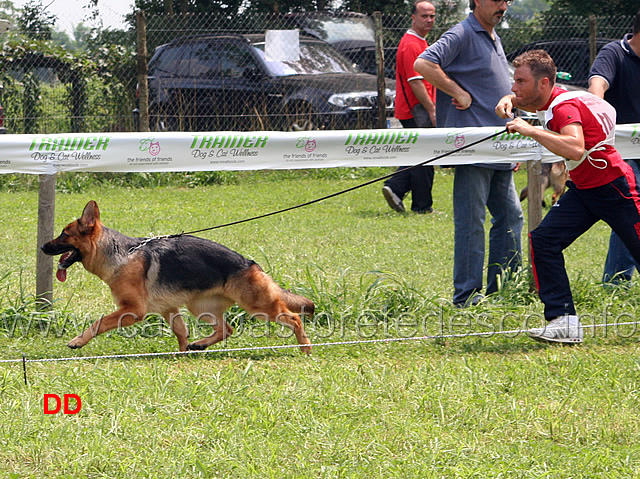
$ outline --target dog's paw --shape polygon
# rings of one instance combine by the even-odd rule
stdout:
[[[78,349],[82,347],[86,344],[82,339],[80,335],[69,342],[67,345],[70,349]]]
[[[206,348],[206,346],[201,344],[199,344],[196,342],[192,342],[187,345],[187,350],[200,351],[205,350]]]

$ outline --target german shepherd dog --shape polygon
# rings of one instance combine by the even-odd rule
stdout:
[[[303,352],[309,354],[311,350],[310,342],[304,330],[300,315],[313,316],[315,306],[311,300],[282,289],[254,262],[215,242],[188,235],[162,237],[147,241],[126,236],[101,224],[98,204],[91,200],[85,207],[81,217],[66,226],[58,237],[42,246],[42,251],[49,255],[62,255],[59,261],[57,279],[65,281],[67,268],[80,260],[86,270],[100,277],[110,288],[118,309],[98,320],[86,330],[68,343],[69,348],[80,348],[99,334],[143,320],[148,313],[160,313],[169,324],[177,338],[180,351],[191,350],[202,350],[230,336],[234,330],[223,318],[224,311],[235,303],[251,314],[268,321],[274,321],[292,329]],[[215,330],[210,336],[188,343],[188,332],[179,309],[183,304],[198,318],[211,324]]]
[[[548,163],[542,163],[542,170],[540,175],[541,179],[541,185],[542,197],[544,198],[544,192],[549,187],[553,187],[552,204],[553,206],[564,193],[566,188],[566,182],[569,177],[564,161]],[[528,197],[528,187],[524,187],[520,194],[520,201],[522,201]],[[543,198],[541,206],[546,207],[546,203]]]

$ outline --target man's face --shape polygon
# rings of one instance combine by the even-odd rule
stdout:
[[[433,26],[435,21],[436,13],[435,7],[431,3],[424,1],[426,2],[421,2],[416,5],[416,13],[412,15],[412,29],[422,36],[426,36]]]
[[[474,15],[483,26],[489,26],[494,27],[501,22],[503,17],[508,8],[507,2],[500,0],[497,1],[493,0],[475,0],[476,6],[474,11]]]
[[[525,65],[516,68],[514,75],[514,83],[511,90],[515,95],[517,104],[520,107],[532,111],[544,106],[544,102],[542,102],[542,95],[539,87],[539,83],[533,76],[529,66]]]

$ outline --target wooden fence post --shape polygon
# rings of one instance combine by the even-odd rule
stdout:
[[[538,226],[542,219],[542,198],[541,182],[542,164],[540,160],[527,162],[528,206],[528,232],[530,232]]]
[[[375,45],[376,47],[375,54],[377,69],[378,104],[378,128],[383,129],[387,128],[386,113],[386,92],[384,62],[383,34],[382,27],[382,12],[374,12],[373,15],[375,27]]]
[[[593,63],[597,55],[597,19],[595,15],[589,15],[589,53],[590,51],[589,66]]]
[[[138,88],[138,99],[139,121],[140,121],[139,130],[145,132],[150,131],[149,124],[148,91],[148,75],[147,52],[147,45],[146,22],[145,16],[143,11],[138,10],[136,13],[137,47],[137,66]]]
[[[542,162],[538,160],[527,162],[528,208],[528,232],[530,232],[538,226],[542,220],[542,194],[541,185],[542,179],[541,175],[542,171]],[[529,264],[532,265],[531,249],[529,242],[529,235],[527,235],[527,244]],[[537,291],[532,276],[530,287],[530,291]]]
[[[41,310],[45,310],[51,307],[53,299],[53,258],[43,253],[40,248],[44,243],[51,240],[54,236],[55,204],[55,193],[56,177],[54,173],[53,175],[39,175],[39,181],[38,214],[37,237],[36,286],[37,309]]]

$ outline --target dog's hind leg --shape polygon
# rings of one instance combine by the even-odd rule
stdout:
[[[289,309],[287,302],[297,296],[295,310],[303,310],[303,302],[309,309],[313,310],[313,303],[305,298],[284,291],[265,273],[256,265],[251,268],[245,273],[229,281],[226,288],[229,296],[234,298],[239,305],[253,316],[287,326],[294,332],[302,352],[310,354],[311,350],[310,341],[304,329],[300,316]]]
[[[216,296],[205,299],[202,299],[188,303],[187,306],[192,313],[199,319],[212,325],[214,329],[213,333],[206,337],[190,343],[186,347],[190,350],[203,350],[210,346],[231,336],[233,332],[233,328],[223,319],[224,311],[231,306],[234,302],[225,298]]]
[[[521,202],[525,200],[523,199],[526,199],[528,195],[528,186],[525,186],[521,191],[520,196],[519,198]]]
[[[178,309],[177,309],[163,313],[163,316],[171,328],[177,339],[180,351],[186,351],[187,347],[189,334],[183,318],[181,314]]]
[[[265,304],[259,305],[240,304],[241,307],[256,317],[277,323],[288,327],[293,331],[300,346],[301,351],[306,354],[310,354],[311,350],[310,341],[304,329],[301,319],[299,315],[290,311],[281,300],[276,300],[269,305]]]
[[[309,318],[313,318],[315,311],[315,306],[312,301],[305,297],[284,289],[281,289],[281,298],[285,303],[287,307],[290,311],[298,314],[302,317]]]
[[[306,354],[310,354],[311,350],[310,341],[304,329],[300,315],[290,312],[287,308],[282,308],[281,312],[275,312],[268,318],[276,323],[284,325],[290,328],[294,333],[300,346],[301,351]]]
[[[568,174],[566,171],[566,165],[562,162],[557,162],[552,164],[551,168],[550,177],[550,181],[552,185],[554,190],[552,198],[552,204],[555,204],[564,193],[566,186],[566,182],[568,178]]]

